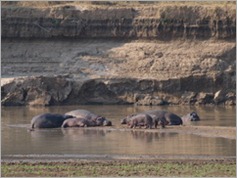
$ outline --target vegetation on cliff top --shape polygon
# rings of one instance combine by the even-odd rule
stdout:
[[[175,6],[173,5],[180,6],[185,6],[183,5],[190,6],[197,6],[202,5],[206,6],[231,7],[235,8],[233,7],[237,4],[236,3],[235,1],[219,1],[215,2],[211,1],[181,1],[183,2],[176,1],[172,2],[158,1],[40,1],[3,1],[2,4],[4,6],[11,6],[28,7],[32,7],[43,8],[51,6],[72,5],[81,5],[93,7],[107,7],[113,5],[113,6],[126,7],[143,7],[152,5],[153,6],[171,6],[169,5]]]

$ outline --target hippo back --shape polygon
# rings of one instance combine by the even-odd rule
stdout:
[[[150,111],[146,111],[143,113],[150,115],[152,118],[154,123],[155,120],[156,121],[167,119],[165,117],[166,111],[154,110],[148,110]]]
[[[106,118],[95,114],[87,110],[79,109],[77,110],[75,110],[65,113],[67,115],[71,115],[71,116],[79,118],[80,117],[84,118],[91,121],[95,121],[98,127],[99,126],[111,126],[112,124],[112,122],[107,119]]]
[[[70,111],[64,114],[66,115],[70,115],[76,117],[82,117],[90,120],[91,119],[93,120],[97,118],[99,116],[87,110],[79,109],[77,110]]]
[[[156,119],[164,117],[164,116],[166,112],[167,111],[154,110],[150,110],[148,111],[143,112],[147,114],[148,114],[154,119]]]

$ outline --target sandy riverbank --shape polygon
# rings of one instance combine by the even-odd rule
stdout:
[[[85,128],[88,129],[107,130],[112,130],[116,129],[122,131],[131,131],[131,130],[143,132],[160,133],[170,133],[189,134],[193,134],[206,137],[218,137],[230,139],[236,139],[236,127],[232,127],[212,126],[194,126],[190,125],[174,126],[166,126],[166,128],[162,129],[163,128],[153,129],[140,129],[138,128],[134,129],[130,129],[125,125],[120,125],[116,126],[108,127],[89,128]]]

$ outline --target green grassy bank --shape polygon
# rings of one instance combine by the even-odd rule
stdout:
[[[24,162],[13,162],[9,163],[3,162],[1,167],[2,177],[34,177],[38,176],[43,177],[71,177],[90,176],[95,177],[104,176],[142,176],[140,177],[149,176],[160,176],[164,177],[169,176],[180,176],[203,177],[236,177],[236,164],[235,160],[229,161],[184,161],[186,160],[178,161],[141,161],[132,161],[88,161],[90,162],[82,161],[60,162],[40,162],[34,163]]]

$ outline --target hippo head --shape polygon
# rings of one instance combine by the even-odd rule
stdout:
[[[123,118],[123,120],[122,118],[120,123],[123,124],[127,124],[127,118]]]
[[[103,126],[103,124],[106,119],[107,118],[101,117],[103,116],[98,116],[95,120],[97,126]]]
[[[191,121],[199,121],[200,119],[196,112],[193,112],[189,114],[190,120]]]
[[[131,117],[135,116],[137,114],[133,114],[129,115],[126,117],[122,119],[121,119],[120,123],[123,124],[128,124],[129,121]]]
[[[194,121],[199,121],[200,119],[196,112],[192,112],[186,115],[181,118],[183,122]]]
[[[103,125],[104,126],[112,126],[112,122],[108,120],[104,120]]]
[[[112,124],[112,122],[101,116],[98,116],[96,119],[96,125],[99,126],[111,126]]]

